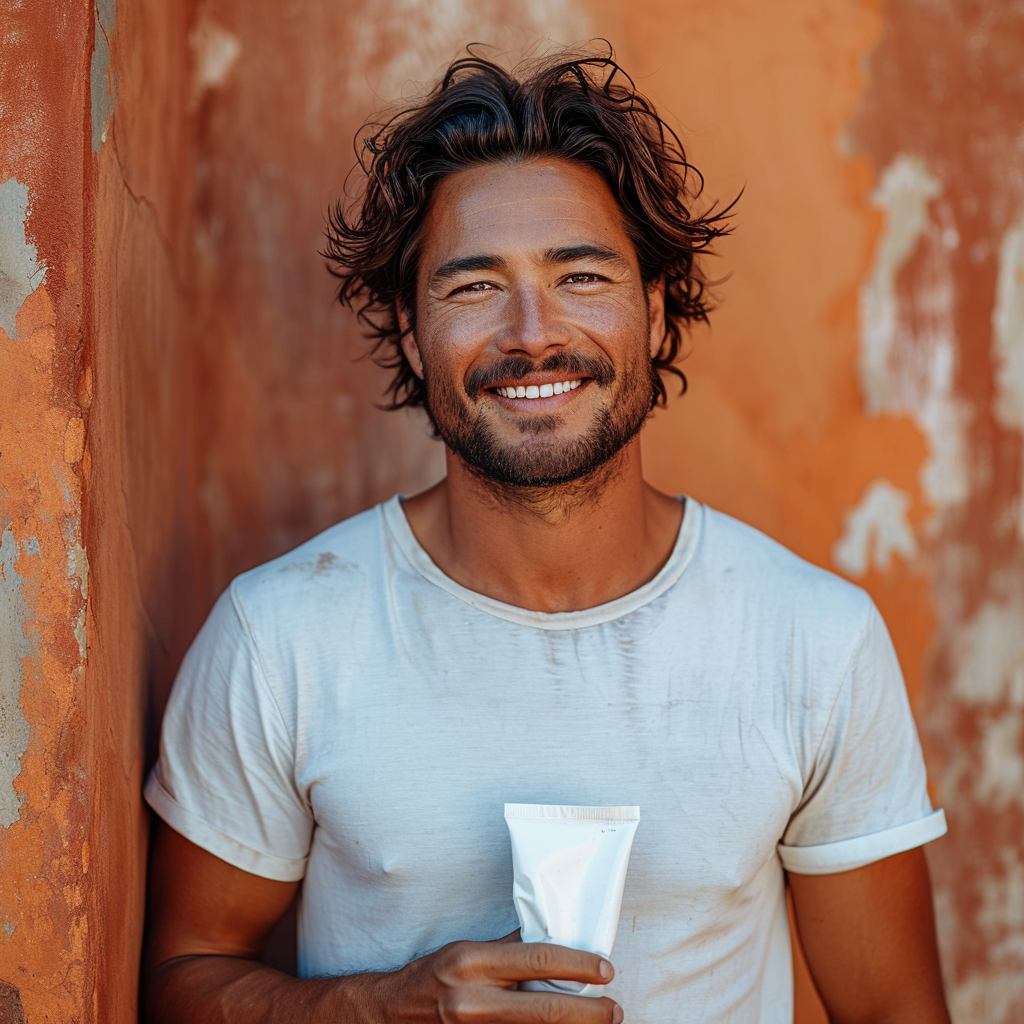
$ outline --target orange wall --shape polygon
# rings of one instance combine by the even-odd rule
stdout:
[[[0,59],[0,224],[0,626],[0,1021],[72,1020],[91,1004],[97,969],[88,947],[97,937],[97,833],[91,822],[95,809],[95,737],[88,724],[94,706],[85,687],[86,649],[93,624],[85,518],[90,478],[84,427],[90,400],[84,339],[91,326],[90,291],[93,278],[87,223],[93,199],[89,145],[82,140],[83,109],[87,109],[92,14],[82,6],[59,19],[3,8],[4,59]],[[110,919],[123,916],[114,904]]]
[[[183,650],[227,579],[392,492],[418,489],[441,473],[441,454],[416,417],[375,410],[382,382],[350,317],[334,305],[319,248],[324,214],[352,164],[351,137],[365,114],[431,77],[470,38],[515,51],[539,39],[611,38],[624,65],[679,127],[714,199],[746,191],[712,272],[725,278],[712,328],[693,337],[689,394],[653,419],[644,442],[649,475],[665,489],[687,492],[750,521],[812,560],[851,576],[872,591],[891,627],[921,726],[936,800],[948,809],[952,834],[931,849],[947,978],[957,1024],[1007,1024],[1024,1016],[1024,502],[1024,78],[1024,17],[1002,0],[776,0],[637,0],[502,0],[314,0],[291,6],[264,0],[102,0],[99,6],[0,3],[4,28],[0,66],[0,268],[16,283],[0,292],[0,1021],[132,1021],[146,833],[139,792],[159,713]],[[801,979],[801,1022],[821,1019]]]
[[[147,826],[140,795],[150,679],[177,659],[193,625],[179,609],[202,604],[185,561],[168,563],[174,544],[201,535],[188,481],[189,445],[181,445],[182,407],[195,384],[186,371],[190,329],[178,264],[187,260],[190,128],[185,112],[187,10],[166,4],[28,4],[1,3],[0,210],[5,286],[0,290],[0,856],[0,1022],[117,1022],[134,1020]]]

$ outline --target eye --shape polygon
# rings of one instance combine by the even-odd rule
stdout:
[[[473,283],[458,287],[452,291],[451,295],[464,294],[482,294],[495,289],[494,286],[487,282],[473,282]]]
[[[568,284],[592,284],[601,282],[605,280],[602,276],[591,272],[579,272],[568,275],[563,281]]]

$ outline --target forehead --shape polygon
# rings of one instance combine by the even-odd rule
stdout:
[[[424,224],[421,269],[428,270],[454,255],[498,255],[508,258],[520,254],[537,254],[555,248],[588,242],[611,246],[632,258],[632,249],[617,201],[600,175],[588,167],[559,159],[538,159],[516,164],[486,164],[461,170],[443,179],[437,186]]]

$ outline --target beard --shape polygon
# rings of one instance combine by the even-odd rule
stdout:
[[[521,357],[509,357],[469,375],[464,392],[472,401],[488,386],[503,379],[522,377],[532,371],[556,373],[566,378],[590,377],[589,387],[599,387],[609,392],[610,401],[598,413],[592,425],[580,436],[566,441],[553,437],[562,420],[558,414],[522,417],[518,425],[522,438],[517,442],[500,439],[484,409],[474,415],[461,394],[457,382],[445,376],[426,374],[427,408],[436,431],[446,445],[484,479],[518,488],[547,488],[582,480],[610,462],[638,433],[653,408],[655,393],[653,363],[640,357],[630,362],[620,376],[606,359],[560,351],[538,362]]]

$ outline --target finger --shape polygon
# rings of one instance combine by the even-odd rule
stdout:
[[[607,984],[614,976],[614,969],[611,963],[600,955],[555,944],[543,943],[501,944],[499,960],[494,964],[493,978],[509,982],[516,981],[553,979],[577,981],[593,984]]]
[[[606,997],[595,998],[551,993],[517,992],[471,985],[457,996],[457,1005],[446,1008],[454,1020],[498,1021],[502,1024],[621,1024],[624,1012],[614,1001]]]
[[[516,930],[501,938],[493,941],[500,943],[519,942],[521,941],[521,934],[520,929],[516,929]]]

